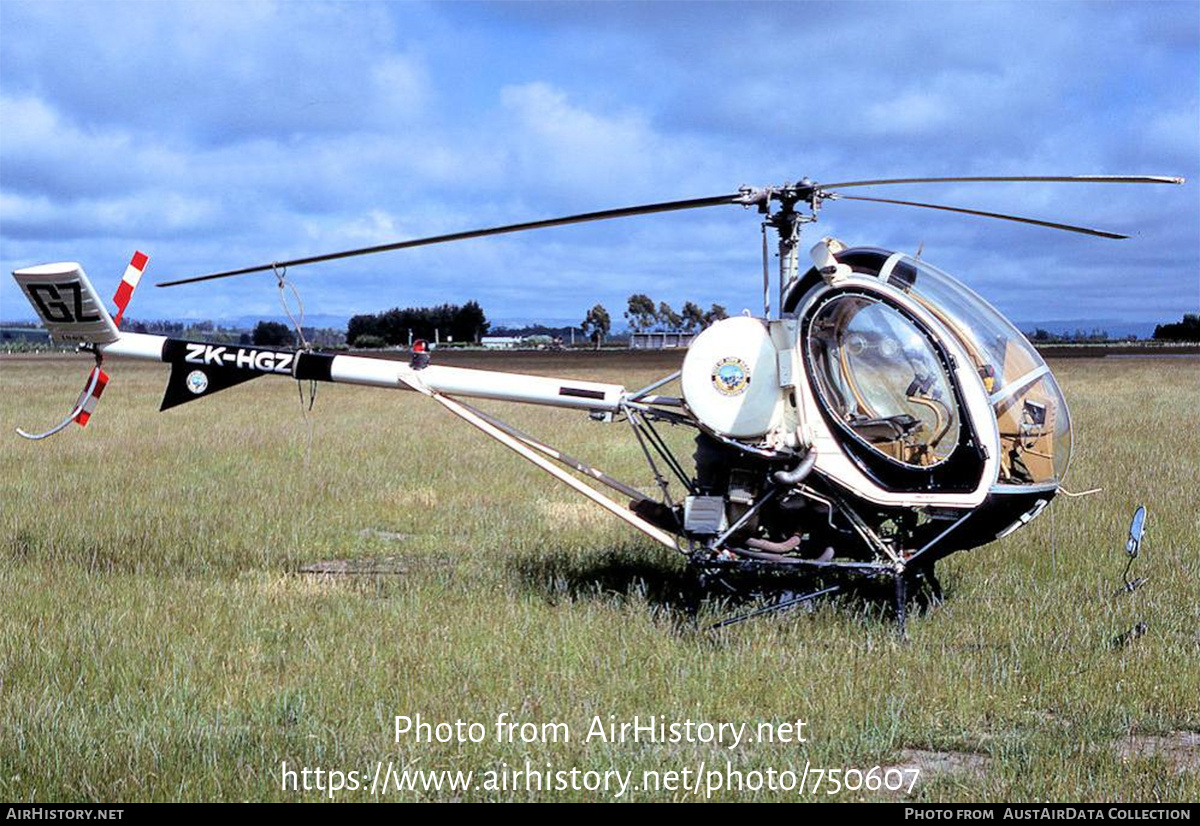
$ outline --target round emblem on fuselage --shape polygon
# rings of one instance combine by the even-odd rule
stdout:
[[[713,387],[722,395],[732,397],[743,394],[750,385],[751,373],[745,362],[736,357],[725,357],[716,362],[711,375]]]
[[[208,387],[209,381],[205,373],[200,370],[194,370],[188,374],[186,381],[186,385],[189,391],[197,395],[202,394]]]

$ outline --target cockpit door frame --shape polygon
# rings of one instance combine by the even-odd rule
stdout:
[[[899,308],[919,322],[949,355],[951,379],[957,386],[962,402],[961,414],[969,421],[984,452],[984,460],[976,487],[968,492],[917,492],[889,490],[867,475],[847,453],[843,444],[845,438],[825,420],[813,386],[802,394],[803,418],[810,432],[801,441],[811,443],[817,451],[816,472],[855,495],[881,506],[919,507],[925,506],[970,508],[982,503],[997,480],[999,473],[1000,438],[996,419],[986,390],[974,364],[954,333],[910,296],[875,276],[856,273],[838,280],[835,285],[820,285],[803,297],[794,315],[796,319],[806,319],[817,303],[837,292],[861,292],[878,297],[883,303]],[[797,345],[807,351],[805,324],[800,324]]]

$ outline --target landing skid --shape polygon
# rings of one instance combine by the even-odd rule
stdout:
[[[693,605],[696,614],[705,598],[767,598],[770,602],[751,611],[730,616],[709,625],[708,630],[717,630],[757,618],[785,613],[809,604],[823,597],[860,590],[871,583],[880,582],[890,586],[892,612],[899,636],[907,641],[906,629],[910,598],[920,595],[920,602],[928,606],[937,606],[943,601],[943,591],[932,564],[916,567],[854,562],[807,562],[789,558],[789,562],[743,558],[724,558],[697,554],[690,563],[697,578],[697,599]]]
[[[745,614],[730,617],[712,624],[708,626],[709,630],[715,630],[744,622],[750,619],[771,614],[781,613],[792,610],[820,597],[842,591],[842,586],[835,585],[801,596],[795,596],[793,592],[783,592],[775,603]]]

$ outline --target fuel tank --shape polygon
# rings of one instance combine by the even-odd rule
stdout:
[[[718,321],[699,334],[692,343],[683,363],[681,380],[683,395],[688,408],[705,427],[717,434],[738,439],[747,439],[762,436],[777,426],[782,418],[784,400],[779,380],[778,357],[766,323],[762,319],[740,316]]]

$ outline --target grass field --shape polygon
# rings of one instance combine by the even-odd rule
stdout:
[[[693,631],[677,617],[680,562],[416,394],[323,385],[306,424],[294,383],[266,378],[163,414],[156,412],[167,368],[113,361],[112,380],[92,424],[36,445],[15,437],[13,426],[39,427],[66,413],[87,372],[86,358],[28,357],[0,360],[0,800],[324,799],[325,795],[282,790],[280,765],[371,772],[376,764],[482,772],[500,765],[636,771],[731,764],[739,769],[923,767],[917,800],[1198,800],[1200,779],[1190,733],[1200,730],[1200,524],[1200,361],[1193,359],[1071,359],[1052,363],[1072,406],[1077,445],[1068,488],[1104,488],[1090,498],[1060,499],[1029,527],[999,542],[940,563],[947,603],[910,621],[907,645],[881,610],[848,598],[712,635]],[[581,741],[594,714],[626,721],[636,714],[712,722],[807,721],[807,744],[633,745]],[[638,449],[625,430],[564,411],[483,405],[617,476],[647,481]],[[573,355],[522,359],[517,369],[639,385],[660,375],[664,364]],[[483,744],[394,742],[393,717],[420,713],[426,721],[481,721],[490,735]],[[1149,506],[1149,531],[1137,572],[1151,581],[1133,596],[1117,597],[1128,517],[1140,502]],[[490,724],[504,711],[518,721],[568,723],[571,743],[496,743]],[[385,799],[606,799],[587,791],[529,792],[389,792]],[[300,567],[324,559],[385,559],[400,573],[376,577],[301,574]],[[827,797],[821,792],[723,792],[716,799],[903,799],[859,790]],[[1120,648],[1111,640],[1143,620],[1146,634]],[[635,799],[691,799],[690,793],[661,791],[626,794]],[[368,799],[362,790],[336,799]]]

